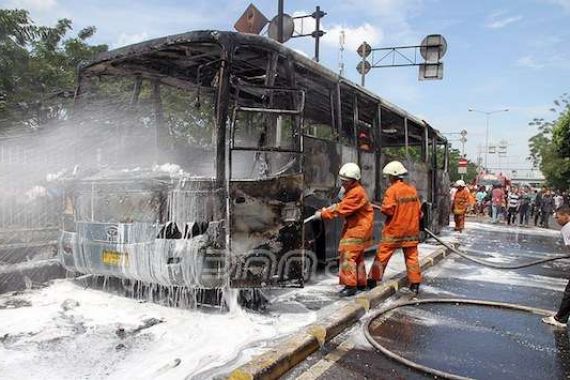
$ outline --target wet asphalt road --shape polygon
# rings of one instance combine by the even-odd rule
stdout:
[[[541,322],[540,316],[526,312],[470,305],[423,304],[403,307],[388,313],[383,323],[374,323],[372,334],[381,344],[408,359],[439,370],[477,379],[570,379],[570,341],[567,329],[557,329]],[[502,270],[487,268],[465,260],[456,255],[452,255],[425,273],[420,298],[464,298],[496,301],[530,306],[555,311],[559,304],[563,290],[570,276],[570,259],[559,260],[519,270]],[[362,323],[334,339],[286,375],[285,379],[423,379],[432,377],[395,362],[374,350],[362,333]],[[468,223],[467,231],[460,235],[449,232],[447,238],[458,240],[462,249],[471,250],[473,255],[495,262],[514,263],[567,253],[556,231],[507,227]],[[407,299],[405,295],[386,300],[385,305]]]

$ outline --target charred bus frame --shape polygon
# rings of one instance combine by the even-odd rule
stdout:
[[[436,230],[447,219],[447,140],[425,122],[279,43],[259,36],[220,31],[197,31],[161,38],[103,53],[92,62],[81,67],[76,95],[78,110],[89,98],[93,79],[102,77],[133,78],[131,104],[136,104],[143,80],[150,83],[157,146],[166,130],[160,88],[164,85],[193,92],[196,104],[200,104],[202,92],[212,91],[214,170],[210,177],[184,179],[184,185],[159,179],[132,181],[121,189],[127,195],[132,188],[158,195],[156,221],[144,224],[135,220],[85,221],[77,216],[78,201],[85,190],[93,199],[95,186],[111,188],[117,183],[101,176],[69,181],[66,201],[72,226],[64,229],[60,243],[60,256],[69,270],[159,283],[163,285],[195,287],[230,287],[246,288],[302,285],[316,265],[335,259],[340,221],[303,225],[304,217],[333,201],[338,191],[336,177],[340,164],[351,161],[359,163],[363,170],[363,181],[373,200],[380,201],[384,187],[380,170],[387,159],[398,158],[406,162],[427,205],[428,224]],[[169,234],[168,226],[173,226],[171,207],[177,196],[192,197],[197,191],[208,195],[206,218],[199,234],[190,237],[188,219],[176,226],[180,234]],[[189,251],[187,246],[196,243],[195,236],[201,236],[198,249]],[[376,238],[382,224],[379,215],[376,219]],[[184,271],[201,271],[189,280]],[[143,241],[124,240],[127,235]],[[161,186],[148,185],[159,181]],[[146,245],[148,249],[135,248]]]

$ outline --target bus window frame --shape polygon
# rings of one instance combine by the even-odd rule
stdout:
[[[241,151],[259,151],[272,152],[295,153],[299,154],[302,153],[302,149],[284,149],[277,147],[267,148],[269,147],[261,147],[257,148],[251,147],[240,147],[235,145],[235,140],[236,120],[237,122],[239,112],[248,113],[252,113],[286,115],[294,117],[302,117],[305,107],[306,94],[304,90],[291,88],[278,88],[270,86],[235,85],[234,87],[239,94],[240,88],[251,88],[264,91],[267,90],[273,90],[281,92],[288,92],[300,94],[300,101],[297,109],[291,110],[275,108],[251,107],[238,105],[239,97],[236,97],[235,104],[233,108],[230,123],[230,150]],[[297,127],[292,132],[293,142],[293,146],[298,148],[300,144],[296,141],[295,137],[300,135]]]

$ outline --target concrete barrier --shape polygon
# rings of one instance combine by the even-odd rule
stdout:
[[[0,265],[0,294],[7,292],[14,291],[43,286],[49,281],[58,278],[64,278],[66,274],[65,270],[56,259],[48,259],[46,260],[39,260],[15,264],[5,265]]]
[[[228,378],[232,380],[277,379],[298,364],[333,338],[362,318],[370,309],[376,306],[395,293],[399,288],[407,285],[407,274],[403,272],[388,281],[382,283],[374,289],[356,296],[353,302],[343,306],[320,322],[309,325],[301,331],[288,338],[280,344],[253,358],[248,362],[231,372]],[[424,270],[434,265],[447,256],[446,248],[442,247],[420,261],[421,269]]]

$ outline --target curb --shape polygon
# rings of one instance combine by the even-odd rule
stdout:
[[[253,358],[248,362],[229,373],[228,379],[233,380],[277,379],[298,364],[333,338],[362,318],[367,312],[395,293],[401,287],[407,285],[407,275],[404,271],[370,291],[357,296],[353,303],[343,306],[331,315],[320,322],[311,324],[278,345]],[[449,254],[445,247],[441,247],[420,261],[422,271],[435,265]]]
[[[17,291],[39,286],[44,284],[54,279],[65,278],[67,272],[56,259],[45,259],[0,266],[0,294],[12,291]]]

